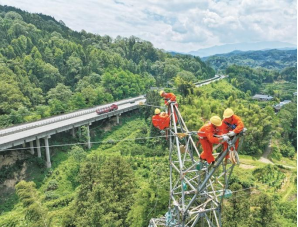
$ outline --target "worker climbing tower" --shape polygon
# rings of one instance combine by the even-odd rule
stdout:
[[[189,132],[186,126],[175,102],[170,102],[168,106],[171,119],[169,129],[169,144],[170,184],[169,210],[163,217],[157,218],[151,218],[149,227],[165,226],[172,227],[192,227],[196,226],[205,227],[221,227],[221,208],[223,199],[229,197],[232,193],[228,188],[228,182],[235,164],[239,164],[239,158],[234,145],[236,141],[243,133],[238,134],[230,141],[228,141],[228,148],[217,156],[214,164],[210,165],[207,162],[200,160],[200,154],[192,137],[197,132]],[[229,150],[231,160],[223,160]]]

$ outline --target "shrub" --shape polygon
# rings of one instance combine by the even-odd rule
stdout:
[[[45,190],[50,191],[58,189],[58,182],[55,180],[51,180],[48,184],[47,189]]]
[[[50,191],[46,191],[48,192],[45,192],[45,200],[51,200],[58,199],[59,198],[59,194],[58,196],[55,192]]]

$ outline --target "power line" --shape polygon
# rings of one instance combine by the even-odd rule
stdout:
[[[146,137],[140,137],[132,139],[124,139],[120,140],[108,139],[107,141],[95,142],[89,142],[92,144],[101,144],[110,143],[110,144],[118,142],[127,141],[143,140],[147,139],[160,138],[168,138],[169,136],[170,135],[166,136],[166,135],[164,136]],[[86,145],[87,142],[79,143],[62,144],[47,146],[49,147],[60,147],[67,146],[82,145]],[[39,147],[34,147],[34,146],[32,147],[28,147],[13,149],[13,148],[2,150],[0,151],[8,151],[15,150],[13,151],[22,150],[27,150],[32,148],[32,149],[36,148],[37,149]],[[40,146],[40,148],[45,148],[46,146]]]
[[[148,106],[155,107],[163,109],[167,109],[163,106],[159,106],[148,104],[143,104],[140,106]]]

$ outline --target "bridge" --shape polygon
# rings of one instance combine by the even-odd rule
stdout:
[[[119,123],[119,118],[122,113],[128,112],[137,109],[139,105],[139,102],[146,102],[146,96],[142,95],[137,97],[127,99],[115,102],[112,102],[118,105],[118,110],[98,115],[96,109],[108,107],[113,103],[98,106],[87,109],[77,111],[70,113],[52,117],[29,123],[25,123],[20,125],[14,126],[0,130],[0,152],[21,145],[26,146],[26,142],[30,144],[30,153],[34,154],[36,148],[38,157],[41,157],[41,152],[40,139],[44,140],[46,155],[46,164],[48,168],[51,168],[49,141],[52,135],[70,130],[71,130],[73,137],[75,136],[75,128],[83,126],[87,126],[87,136],[88,140],[87,143],[89,150],[91,147],[89,126],[94,122],[109,118],[113,116],[117,117],[117,123]],[[203,86],[221,79],[225,78],[226,76],[215,75],[215,77],[194,84],[197,87]]]
[[[41,152],[40,139],[44,139],[46,154],[46,164],[49,169],[51,165],[49,143],[49,139],[51,135],[66,131],[71,130],[73,137],[75,134],[75,128],[83,126],[87,127],[88,148],[91,149],[90,134],[89,127],[93,122],[116,116],[118,124],[119,122],[119,118],[122,113],[128,112],[138,108],[140,102],[145,102],[146,99],[144,95],[124,100],[113,102],[118,105],[118,110],[98,115],[95,109],[109,107],[112,103],[99,106],[53,117],[33,122],[15,126],[0,130],[0,152],[19,145],[23,145],[25,147],[26,143],[30,143],[30,153],[34,155],[34,148],[36,148],[38,157],[41,157]],[[35,141],[36,146],[33,145]]]
[[[229,76],[221,75],[215,75],[215,77],[205,80],[200,82],[194,83],[196,87],[200,87],[211,83],[225,78]]]

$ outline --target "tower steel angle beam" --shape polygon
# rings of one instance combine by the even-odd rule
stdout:
[[[235,136],[228,144],[228,148],[223,152],[218,155],[214,164],[210,165],[200,160],[200,154],[192,138],[192,134],[188,129],[177,107],[175,102],[170,102],[168,108],[168,113],[170,114],[169,143],[170,192],[169,205],[169,209],[165,216],[160,218],[151,218],[149,227],[167,226],[170,227],[192,227],[196,226],[205,227],[221,227],[221,207],[224,196],[228,186],[228,182],[233,170],[235,163],[230,164],[222,162],[230,149],[235,143],[239,136]]]

